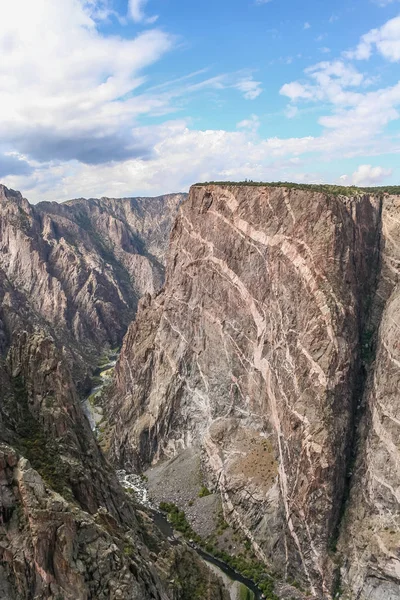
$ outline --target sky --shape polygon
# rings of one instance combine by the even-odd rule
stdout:
[[[251,180],[368,185],[400,184],[400,0],[389,0],[237,0],[57,0],[0,0],[0,182],[21,192],[33,202],[81,197],[156,195],[187,190],[193,182],[215,180]]]

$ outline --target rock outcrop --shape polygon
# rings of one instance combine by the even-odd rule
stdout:
[[[398,290],[400,218],[399,198],[360,192],[350,196],[281,187],[207,185],[192,187],[189,199],[181,207],[171,236],[165,288],[162,292],[142,299],[136,321],[128,328],[117,369],[109,409],[113,425],[112,458],[118,463],[139,469],[191,446],[198,449],[211,482],[221,491],[226,518],[245,531],[258,555],[282,577],[294,578],[315,597],[330,598],[342,587],[353,599],[400,598],[399,557],[399,476],[400,470],[399,401],[399,294]],[[342,584],[337,580],[342,559]]]
[[[143,198],[74,200],[63,204],[44,202],[33,206],[18,193],[0,185],[0,273],[19,296],[19,307],[29,314],[28,323],[34,322],[44,328],[69,351],[71,365],[75,366],[78,379],[85,379],[78,369],[94,360],[104,348],[119,345],[128,325],[135,313],[138,300],[144,293],[157,291],[163,282],[164,272],[163,262],[171,228],[179,205],[185,194],[175,194],[153,198]],[[8,312],[13,311],[14,306],[7,306],[7,295],[5,301]]]
[[[217,600],[230,600],[218,576],[214,576],[187,546],[179,545],[172,547],[154,526],[147,515],[131,508],[133,516],[128,523],[115,518],[102,506],[92,515],[53,491],[27,461],[6,445],[0,443],[0,593],[2,600],[42,599],[77,600],[199,600],[208,597]],[[129,509],[129,500],[125,499],[126,508]]]
[[[62,205],[30,205],[20,194],[0,186],[0,597],[4,600],[200,600],[204,597],[229,600],[223,585],[188,546],[177,542],[173,547],[155,526],[152,520],[123,489],[99,448],[84,414],[77,388],[86,370],[90,370],[91,358],[119,340],[142,292],[157,289],[163,278],[162,260],[170,223],[181,196],[164,197],[150,202],[145,199],[110,200],[77,201]]]

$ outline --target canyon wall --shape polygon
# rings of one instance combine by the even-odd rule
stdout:
[[[344,597],[374,600],[397,600],[400,596],[400,196],[386,196],[383,201],[382,222],[381,263],[377,291],[373,299],[369,325],[363,351],[367,377],[365,392],[360,409],[362,414],[352,470],[350,497],[344,518],[339,547],[343,560],[341,589],[345,592]]]
[[[159,285],[162,274],[163,245],[168,236],[168,212],[139,234],[148,237],[154,256],[143,244],[129,247],[133,234],[124,230],[122,222],[102,208],[102,202],[77,201],[79,210],[56,205],[32,207],[19,193],[0,187],[0,597],[4,600],[39,599],[48,600],[189,600],[206,596],[221,600],[229,598],[220,580],[209,571],[193,550],[178,542],[172,545],[155,526],[151,518],[121,486],[98,446],[83,411],[77,388],[77,374],[90,367],[90,352],[97,356],[105,346],[116,342],[135,302],[134,286],[152,290]],[[133,267],[142,260],[149,264],[143,282]],[[87,220],[79,228],[73,219],[81,221],[84,210],[89,210],[96,227]],[[124,263],[127,271],[131,260],[130,278],[119,281],[118,270]],[[115,254],[105,254],[105,247],[112,238],[116,242]],[[165,200],[173,211],[180,199],[171,197]],[[135,212],[135,200],[129,200],[123,210]],[[125,250],[119,237],[114,237],[113,223],[124,240]],[[146,219],[139,216],[142,228],[146,228]],[[147,202],[137,201],[144,211]],[[164,200],[154,201],[160,209]]]
[[[143,198],[75,200],[62,204],[46,202],[32,205],[17,192],[0,185],[0,269],[9,286],[18,293],[19,307],[29,314],[29,322],[45,328],[68,350],[71,365],[75,366],[78,379],[84,378],[79,371],[86,363],[93,363],[106,346],[113,347],[119,345],[129,323],[134,316],[139,298],[146,292],[153,293],[160,288],[164,277],[164,256],[175,214],[185,194],[175,194],[152,198]],[[15,307],[9,305],[7,293],[3,300],[7,313],[14,312]],[[15,329],[10,324],[10,336]]]
[[[315,597],[330,598],[342,589],[352,598],[389,598],[383,591],[368,595],[378,581],[366,582],[370,572],[384,579],[380,590],[393,590],[391,598],[399,598],[398,555],[398,478],[399,474],[398,393],[398,278],[399,198],[359,192],[352,196],[283,187],[201,185],[192,187],[189,199],[182,205],[172,232],[164,291],[142,299],[136,321],[129,327],[116,370],[115,386],[109,404],[109,417],[113,426],[112,457],[118,463],[138,470],[190,446],[198,449],[209,479],[221,493],[226,518],[246,532],[259,556],[280,576],[295,579]],[[374,528],[387,534],[373,537]]]

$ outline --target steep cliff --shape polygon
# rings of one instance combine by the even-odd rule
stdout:
[[[354,470],[348,507],[345,515],[339,548],[343,557],[342,578],[341,588],[346,592],[343,597],[367,600],[397,600],[400,596],[400,196],[386,196],[383,202],[382,220],[381,265],[376,296],[372,297],[372,310],[367,334],[364,338],[363,356],[367,378],[365,393],[361,406],[360,429],[357,439]]]
[[[146,296],[141,302],[138,315],[125,337],[109,408],[113,427],[112,453],[115,461],[139,469],[189,446],[197,447],[210,481],[221,491],[226,518],[241,527],[251,540],[259,556],[281,576],[295,578],[315,596],[329,598],[339,589],[338,565],[343,554],[342,580],[352,598],[386,599],[384,592],[369,597],[372,583],[364,583],[370,569],[383,579],[382,590],[393,590],[391,598],[400,597],[398,574],[398,515],[399,437],[394,395],[398,402],[398,295],[395,287],[398,273],[399,198],[355,191],[349,196],[293,188],[208,185],[192,187],[189,199],[182,205],[172,233],[165,289],[154,297]],[[368,514],[373,522],[370,530],[356,520]],[[374,526],[388,535],[373,537]],[[359,476],[352,478],[357,455]],[[379,340],[374,342],[381,318]]]
[[[190,548],[177,542],[173,547],[155,526],[152,520],[123,489],[101,453],[83,412],[74,374],[79,357],[88,360],[87,349],[100,353],[102,343],[111,344],[115,338],[106,335],[116,321],[121,332],[129,311],[122,315],[112,312],[124,306],[124,296],[136,285],[153,289],[156,274],[162,275],[162,240],[168,236],[168,214],[159,217],[164,226],[142,220],[143,232],[160,255],[154,259],[141,247],[141,257],[149,263],[149,282],[134,279],[134,268],[128,281],[119,283],[113,257],[122,253],[117,238],[115,254],[106,259],[100,252],[104,240],[111,239],[112,217],[107,222],[111,230],[108,238],[105,229],[99,242],[101,227],[87,226],[88,236],[63,215],[68,209],[51,205],[45,214],[42,207],[32,207],[17,193],[1,188],[0,347],[0,597],[5,600],[118,600],[200,600],[207,596],[222,600],[229,600],[221,581],[209,571]],[[86,329],[74,328],[77,319],[94,329],[83,351],[78,345]],[[93,282],[102,277],[101,292]],[[85,287],[86,275],[94,285]],[[102,215],[101,201],[94,203]],[[115,296],[122,304],[113,307]],[[171,198],[171,208],[179,199]],[[94,208],[90,218],[97,220]]]
[[[164,275],[163,261],[171,227],[183,194],[174,194],[157,198],[140,198],[88,200],[76,200],[61,204],[47,202],[32,206],[21,195],[0,185],[0,270],[7,282],[19,295],[19,308],[29,315],[28,321],[48,330],[68,351],[70,364],[76,367],[78,378],[82,378],[82,367],[100,353],[105,346],[114,347],[120,343],[123,335],[136,310],[138,300],[143,293],[156,291],[161,286]],[[4,300],[8,312],[14,311],[14,306],[7,306],[7,295]]]

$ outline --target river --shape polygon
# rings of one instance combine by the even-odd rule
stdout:
[[[255,583],[234,570],[228,564],[206,552],[196,544],[190,541],[186,543],[194,549],[197,553],[223,580],[231,596],[231,600],[262,600],[264,596]],[[117,472],[117,477],[124,487],[133,490],[139,503],[143,504],[151,512],[154,522],[157,526],[173,545],[183,541],[181,534],[177,534],[168,520],[165,514],[160,512],[152,503],[147,491],[145,478],[135,474],[128,474],[122,469]]]
[[[222,578],[230,594],[232,600],[261,600],[265,597],[254,582],[244,577],[233,569],[229,565],[209,554],[194,543],[187,542],[210,567],[216,573]],[[144,477],[136,474],[128,473],[124,470],[118,470],[116,474],[121,484],[134,492],[137,502],[149,510],[155,523],[173,545],[183,541],[182,536],[174,531],[166,516],[151,502]],[[100,399],[104,387],[111,381],[114,368],[118,358],[118,352],[111,351],[108,355],[106,363],[98,367],[94,373],[96,381],[89,394],[82,402],[83,410],[89,421],[92,430],[97,434],[104,417]]]

